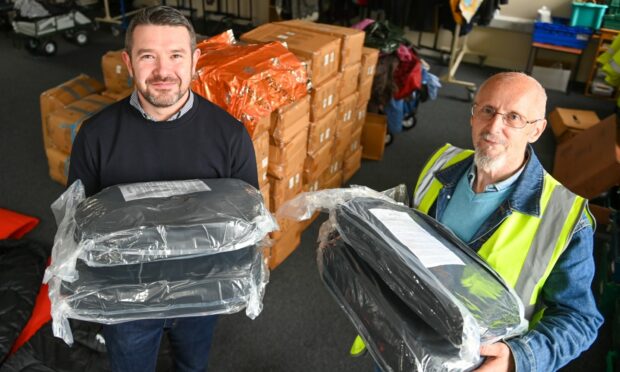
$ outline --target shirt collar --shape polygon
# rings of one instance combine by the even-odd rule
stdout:
[[[176,120],[180,118],[188,112],[189,112],[193,105],[194,99],[194,94],[190,89],[189,93],[189,97],[186,102],[181,108],[178,112],[171,116],[167,121],[171,121]],[[130,99],[130,103],[133,107],[139,111],[144,118],[148,120],[158,122],[154,119],[144,111],[140,102],[137,91],[135,88],[131,95]]]
[[[540,216],[541,211],[540,202],[544,180],[545,172],[532,147],[528,145],[527,150],[529,155],[520,177],[515,180],[515,188],[509,195],[508,200],[510,207],[519,212],[535,216]],[[447,188],[454,189],[458,181],[462,176],[469,169],[473,162],[473,155],[465,159],[435,173],[437,180]]]

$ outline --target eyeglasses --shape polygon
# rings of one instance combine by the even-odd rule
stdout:
[[[471,109],[471,113],[474,118],[485,121],[489,121],[493,119],[496,115],[501,115],[503,120],[504,125],[514,128],[519,129],[524,128],[526,125],[535,123],[544,119],[538,119],[530,121],[526,121],[528,120],[520,114],[515,112],[502,113],[498,112],[495,108],[489,105],[478,106],[477,104],[474,104]]]

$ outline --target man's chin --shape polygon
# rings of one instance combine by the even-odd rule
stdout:
[[[164,108],[172,106],[176,104],[180,99],[182,95],[176,94],[174,95],[170,94],[165,95],[161,95],[157,96],[151,95],[147,95],[146,97],[149,103],[154,106],[160,108]]]

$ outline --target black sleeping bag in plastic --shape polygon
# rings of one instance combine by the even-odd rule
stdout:
[[[75,239],[84,251],[80,258],[86,261],[90,266],[119,265],[138,263],[185,256],[208,255],[232,250],[255,244],[273,229],[274,223],[263,202],[261,193],[250,185],[238,179],[208,179],[183,181],[155,182],[110,186],[81,202],[75,212]]]
[[[522,306],[519,300],[495,271],[475,253],[445,228],[431,218],[411,208],[372,198],[356,198],[335,209],[338,229],[346,242],[377,272],[394,293],[433,328],[457,347],[464,342],[462,338],[468,325],[463,316],[472,315],[477,325],[481,343],[496,341],[522,327]],[[434,240],[442,247],[434,247],[445,251],[446,264],[441,264],[425,266],[425,261],[416,255],[424,253],[421,249],[426,247],[414,247],[408,242],[403,242],[403,237],[394,235],[401,231],[407,233],[418,228],[428,235],[425,241]],[[384,220],[395,214],[400,226],[392,226]]]
[[[165,317],[173,317],[204,314],[232,313],[245,308],[253,297],[254,301],[260,301],[260,293],[264,271],[262,248],[253,246],[232,251],[206,256],[169,260],[157,261],[140,264],[94,267],[89,267],[82,261],[78,260],[76,268],[80,278],[73,282],[61,281],[59,298],[69,310],[72,318],[110,323],[126,320]]]

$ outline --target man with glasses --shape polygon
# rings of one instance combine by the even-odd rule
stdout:
[[[588,210],[586,200],[570,192],[544,170],[530,145],[539,138],[546,126],[545,114],[546,94],[543,87],[534,79],[522,73],[508,72],[494,75],[482,84],[475,98],[470,120],[475,151],[463,150],[447,144],[436,152],[423,169],[415,188],[413,206],[439,220],[491,265],[516,292],[524,304],[526,317],[530,322],[529,331],[520,337],[481,347],[480,353],[486,359],[477,371],[555,371],[576,357],[591,345],[602,322],[590,288],[594,273],[594,265],[592,253],[594,220]]]

